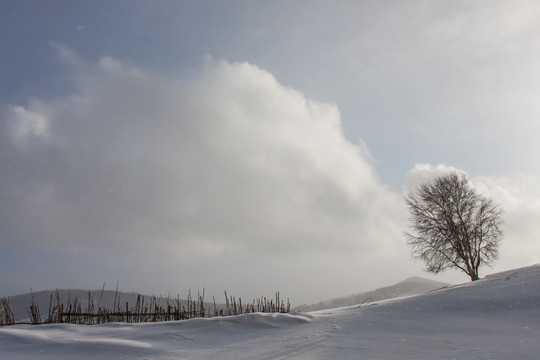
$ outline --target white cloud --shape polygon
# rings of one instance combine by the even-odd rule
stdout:
[[[9,184],[11,191],[2,202],[7,217],[6,230],[13,241],[37,242],[44,246],[56,245],[79,252],[98,252],[102,250],[164,253],[189,259],[222,254],[243,249],[257,253],[344,252],[375,254],[391,249],[402,231],[395,222],[401,215],[395,204],[401,200],[379,183],[364,156],[364,145],[353,145],[343,137],[337,106],[308,99],[300,92],[280,85],[270,73],[247,63],[210,62],[189,78],[166,79],[106,56],[94,64],[87,64],[70,50],[56,43],[60,55],[69,64],[76,91],[69,96],[38,102],[43,113],[51,114],[54,128],[44,127],[45,118],[17,107],[27,117],[24,134],[46,134],[54,139],[44,151],[34,152],[14,169],[15,175],[3,180],[4,185],[18,176],[27,176],[27,182]],[[23,175],[21,170],[42,163]]]
[[[7,121],[12,141],[19,146],[25,146],[28,141],[31,141],[31,138],[45,139],[49,137],[50,133],[50,124],[46,116],[37,112],[31,111],[21,106],[13,106],[9,112]]]
[[[406,194],[413,192],[417,187],[423,183],[430,181],[449,172],[454,171],[463,171],[451,166],[448,166],[444,164],[440,164],[436,166],[432,166],[431,164],[416,164],[413,169],[409,170],[406,174],[405,178],[405,182],[403,190]]]
[[[500,203],[505,212],[505,237],[501,247],[501,265],[497,268],[513,268],[528,264],[540,263],[540,224],[538,220],[540,216],[540,179],[535,176],[520,174],[512,176],[480,176],[473,179],[474,183],[481,192],[495,199]]]
[[[407,230],[406,215],[401,196],[381,184],[369,163],[369,151],[364,143],[352,144],[343,137],[337,105],[313,101],[298,91],[281,85],[271,74],[251,64],[207,61],[203,67],[186,77],[164,77],[110,57],[89,64],[68,48],[55,44],[74,90],[70,95],[52,99],[32,99],[26,107],[13,107],[7,123],[29,123],[17,136],[26,138],[24,149],[11,141],[0,141],[0,165],[11,170],[0,173],[0,224],[4,242],[68,251],[77,254],[123,258],[130,266],[121,279],[150,276],[136,267],[143,257],[155,265],[153,285],[160,276],[161,289],[170,286],[170,271],[200,274],[192,281],[219,288],[224,282],[238,288],[266,289],[272,285],[285,291],[307,294],[313,301],[398,281],[405,276],[417,274],[422,264],[412,262],[401,231]],[[523,259],[534,261],[535,218],[538,208],[531,199],[532,183],[515,191],[516,179],[485,178],[471,179],[480,190],[491,191],[507,212],[506,238],[501,253],[500,267],[527,265]],[[406,175],[405,191],[453,167],[419,164]],[[238,278],[238,272],[259,269],[257,273]],[[0,135],[13,140],[17,131]],[[317,289],[317,281],[323,281],[325,285]]]

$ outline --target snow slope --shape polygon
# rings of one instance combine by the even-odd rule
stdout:
[[[449,284],[419,277],[412,277],[391,286],[382,287],[372,291],[354,294],[349,296],[336,298],[309,305],[301,305],[296,307],[295,310],[305,312],[360,304],[405,296],[415,295],[438,289],[449,286]]]
[[[0,358],[6,359],[263,359],[540,359],[540,265],[492,275],[477,282],[448,288],[417,296],[385,301],[362,307],[350,307],[303,314],[250,314],[224,318],[202,319],[166,323],[128,324],[109,324],[97,326],[63,325],[28,326],[22,325],[0,328]]]

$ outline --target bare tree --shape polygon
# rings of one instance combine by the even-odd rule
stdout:
[[[424,261],[427,271],[436,274],[449,268],[456,268],[462,270],[474,281],[479,279],[478,270],[481,265],[491,265],[498,255],[498,246],[503,234],[501,227],[503,211],[494,201],[479,194],[471,187],[467,175],[454,171],[419,186],[415,191],[404,198],[410,213],[411,227],[416,234],[405,233],[408,243],[412,248],[412,253],[415,258]]]

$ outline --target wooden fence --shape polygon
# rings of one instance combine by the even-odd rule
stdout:
[[[226,305],[217,305],[213,297],[213,309],[204,302],[204,291],[193,300],[190,290],[187,300],[173,299],[169,296],[165,299],[153,296],[146,302],[144,296],[138,295],[136,303],[131,305],[127,302],[122,302],[115,296],[113,307],[109,310],[101,305],[101,298],[96,306],[89,290],[87,305],[85,306],[76,298],[66,304],[62,304],[58,290],[55,295],[51,294],[47,318],[43,321],[39,307],[32,295],[32,301],[27,310],[29,315],[30,323],[35,325],[49,323],[63,323],[92,325],[113,322],[138,323],[143,322],[157,322],[183,320],[194,318],[198,318],[235,315],[255,312],[272,313],[277,312],[286,313],[290,312],[290,302],[281,300],[278,292],[273,300],[264,297],[243,305],[241,298],[229,297],[225,291]],[[18,324],[15,319],[8,300],[4,298],[0,310],[0,325],[11,325]]]
[[[11,325],[15,324],[15,320],[13,312],[9,303],[9,299],[3,298],[1,301],[2,307],[0,307],[0,325]]]

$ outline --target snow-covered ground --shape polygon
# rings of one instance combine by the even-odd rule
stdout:
[[[417,296],[381,302],[362,307],[352,307],[301,314],[250,314],[224,318],[202,319],[165,323],[129,324],[109,324],[97,326],[66,325],[62,324],[36,326],[22,325],[0,328],[0,359],[257,359],[540,359],[540,264],[490,276],[477,282],[449,288]]]

